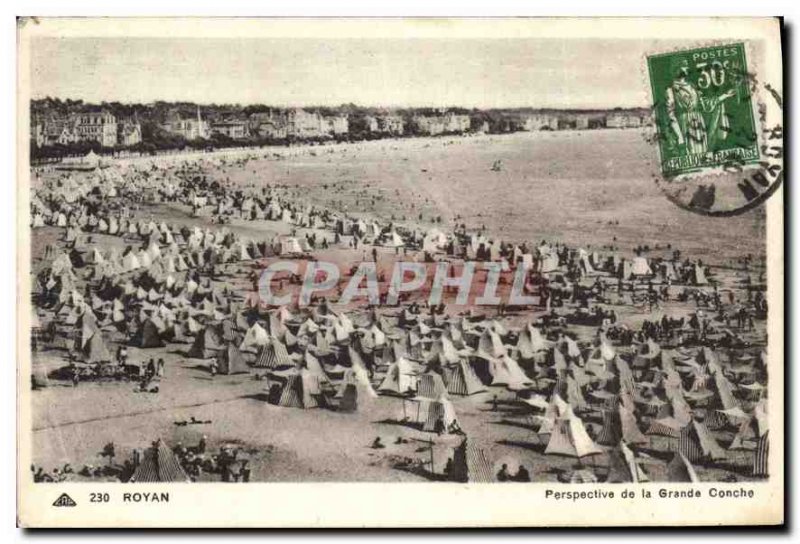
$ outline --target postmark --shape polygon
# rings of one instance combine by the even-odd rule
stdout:
[[[659,158],[657,183],[670,201],[692,212],[712,216],[728,216],[740,214],[759,206],[780,187],[783,179],[783,149],[782,98],[772,85],[760,81],[748,61],[748,46],[743,42],[732,42],[651,55],[647,59]]]

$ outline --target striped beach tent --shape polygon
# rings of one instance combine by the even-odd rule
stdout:
[[[767,431],[759,438],[753,462],[753,476],[760,476],[765,477],[769,475],[768,471],[769,445],[769,432]]]
[[[306,409],[319,407],[323,405],[322,392],[319,382],[316,376],[306,371],[301,371],[282,376],[283,380],[283,384],[275,384],[270,390],[270,402],[279,406],[286,407],[302,408]],[[277,395],[272,392],[277,390]]]
[[[715,461],[727,458],[726,451],[721,448],[704,423],[693,419],[688,425],[681,429],[678,445],[678,451],[684,455],[689,461],[694,462],[705,460]]]
[[[484,452],[465,436],[461,443],[454,449],[452,470],[449,476],[451,481],[466,483],[490,483],[495,481],[492,472],[491,466],[486,457]]]
[[[293,361],[289,355],[286,346],[280,340],[274,339],[268,344],[263,346],[254,364],[254,367],[275,369],[288,368],[295,366]]]
[[[597,438],[597,443],[611,446],[623,441],[629,444],[644,444],[648,442],[647,437],[639,430],[634,413],[620,403],[615,409],[607,409],[603,411],[603,426],[601,431]]]
[[[428,432],[435,432],[437,422],[441,420],[444,426],[443,432],[447,434],[453,425],[457,420],[455,409],[451,402],[446,396],[442,395],[436,400],[418,397],[414,399],[418,404],[418,408],[416,422],[422,425],[422,430]]]
[[[447,397],[447,389],[444,384],[442,376],[434,372],[428,372],[418,376],[417,389],[417,396],[419,397],[436,400],[443,396]]]
[[[190,480],[181,466],[178,460],[173,453],[160,438],[158,439],[145,451],[142,459],[129,480],[130,483],[180,482],[189,482]]]
[[[466,396],[487,390],[486,388],[477,376],[471,366],[467,361],[460,361],[459,363],[444,368],[443,378],[449,393],[456,395],[462,395]]]

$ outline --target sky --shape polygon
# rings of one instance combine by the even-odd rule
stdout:
[[[264,104],[279,106],[329,106],[352,103],[364,106],[402,107],[449,106],[489,108],[514,107],[557,108],[646,107],[649,95],[644,64],[645,52],[654,48],[653,40],[567,39],[390,39],[130,38],[64,38],[36,37],[31,44],[31,89],[33,98],[52,97],[78,99],[88,102],[115,101],[125,102],[190,101],[199,103]]]

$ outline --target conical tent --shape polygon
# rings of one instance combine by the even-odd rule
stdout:
[[[104,341],[102,333],[98,329],[89,339],[84,346],[82,350],[86,363],[107,362],[111,361],[111,356]]]
[[[278,389],[279,392],[278,397],[270,400],[274,404],[284,407],[291,407],[308,409],[321,406],[324,401],[323,394],[317,377],[305,371],[300,371],[284,376],[285,382]]]
[[[266,330],[259,323],[253,323],[253,325],[248,329],[242,342],[240,348],[242,351],[253,350],[257,349],[269,343],[270,338]]]
[[[347,369],[339,386],[335,397],[339,399],[338,410],[345,412],[353,412],[357,410],[359,402],[363,404],[378,396],[373,389],[365,372],[362,373],[362,369],[354,368],[352,369]]]
[[[390,366],[387,371],[384,379],[378,389],[382,392],[390,392],[402,395],[411,392],[416,388],[417,382],[412,364],[407,360],[401,357]]]
[[[418,397],[412,400],[417,402],[416,422],[422,426],[422,430],[428,432],[436,432],[437,428],[437,423],[440,422],[443,426],[442,432],[448,434],[453,425],[457,420],[455,409],[449,399],[444,396],[436,400]]]
[[[486,457],[484,452],[465,436],[460,445],[454,448],[452,470],[449,476],[451,481],[466,483],[489,483],[494,482],[491,466]]]
[[[83,313],[79,316],[75,318],[75,324],[78,334],[76,337],[75,349],[84,349],[93,335],[99,331],[99,328],[97,324],[97,319],[92,311],[88,307],[84,307]]]
[[[624,442],[619,442],[618,446],[609,453],[609,472],[605,483],[640,483],[649,481],[645,473],[636,461],[633,453]]]
[[[726,452],[722,449],[703,423],[693,419],[687,426],[681,429],[678,448],[680,452],[691,462],[695,462],[703,460],[721,460],[727,457]]]
[[[254,364],[254,367],[261,368],[280,369],[293,367],[296,365],[289,355],[286,346],[280,340],[274,339],[268,344],[263,346]]]
[[[382,244],[387,247],[400,247],[404,245],[402,238],[394,231],[393,231],[383,237]]]
[[[228,375],[238,373],[245,373],[249,371],[249,369],[239,349],[234,344],[228,344],[226,348],[218,352],[217,359],[218,372],[221,374]]]
[[[614,409],[608,409],[603,411],[603,428],[598,438],[598,443],[605,445],[613,445],[623,441],[629,444],[644,444],[648,442],[647,437],[639,430],[634,413],[621,403]]]
[[[216,357],[217,353],[224,347],[219,334],[215,329],[210,326],[206,326],[200,333],[198,333],[192,346],[187,356],[191,358],[206,359]]]
[[[133,345],[142,348],[151,348],[162,347],[165,345],[161,338],[159,329],[153,321],[152,319],[147,319],[142,322],[132,340]]]
[[[507,351],[501,339],[497,333],[487,328],[482,334],[479,340],[477,352],[482,356],[488,358],[498,358],[506,355]]]
[[[549,442],[545,450],[545,454],[555,454],[581,458],[588,455],[592,455],[603,452],[591,439],[588,434],[581,419],[574,415],[569,407],[566,414],[556,420]]]
[[[532,359],[540,352],[547,351],[550,346],[550,342],[543,337],[539,329],[529,326],[523,329],[519,335],[516,347],[522,359]]]
[[[447,390],[441,376],[434,372],[428,372],[418,376],[417,389],[417,397],[426,398],[434,400],[447,395]]]
[[[461,360],[458,364],[445,367],[443,377],[449,393],[457,395],[471,395],[479,392],[486,391],[486,388],[475,373],[470,364],[466,361]]]
[[[434,341],[431,347],[429,356],[438,355],[441,361],[445,364],[456,364],[463,358],[459,354],[448,335],[444,334]]]
[[[491,385],[504,385],[512,390],[524,389],[527,385],[532,383],[531,381],[517,363],[506,354],[501,357],[490,360],[490,371],[492,378]]]
[[[745,449],[745,441],[754,441],[757,443],[768,431],[768,419],[761,403],[755,406],[753,414],[739,425],[739,429],[737,433],[730,444],[729,449]]]
[[[676,452],[672,460],[667,466],[667,476],[669,482],[678,483],[696,483],[700,481],[690,461],[680,452]]]
[[[145,450],[142,459],[129,480],[130,483],[182,482],[189,482],[190,480],[183,469],[172,451],[159,439],[149,448]]]

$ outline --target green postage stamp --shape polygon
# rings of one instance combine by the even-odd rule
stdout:
[[[649,56],[647,60],[659,143],[662,174],[671,179],[684,174],[722,168],[739,167],[759,161],[759,149],[748,77],[745,47],[741,42],[724,45],[687,50]]]

